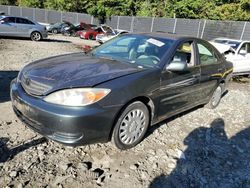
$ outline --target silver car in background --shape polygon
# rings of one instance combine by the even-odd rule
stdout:
[[[1,15],[0,18],[0,36],[20,37],[30,38],[31,40],[35,41],[39,41],[45,38],[47,38],[48,35],[47,34],[46,27],[37,23],[26,18],[10,16]]]

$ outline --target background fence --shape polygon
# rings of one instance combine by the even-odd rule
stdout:
[[[208,40],[219,37],[225,37],[244,40],[250,40],[250,22],[223,21],[205,20],[183,19],[145,17],[114,16],[110,18],[112,19],[106,21],[106,23],[116,29],[122,29],[127,30],[133,32],[148,32],[159,31],[170,32],[184,35],[193,36],[201,38]],[[87,23],[98,24],[98,20],[91,16],[87,14],[78,13],[70,12],[64,12],[51,10],[32,8],[28,8],[12,6],[8,6],[0,5],[0,11],[4,11],[6,15],[20,16],[27,17],[35,21],[45,23],[51,23],[60,22],[64,20],[69,21],[73,23],[79,23],[81,20]]]

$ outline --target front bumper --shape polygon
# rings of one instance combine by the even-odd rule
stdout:
[[[120,109],[120,107],[102,107],[97,104],[84,107],[69,107],[56,105],[48,103],[39,98],[33,97],[25,93],[21,85],[14,80],[11,84],[11,96],[12,104],[14,111],[20,120],[26,124],[30,128],[44,136],[55,141],[68,145],[74,146],[94,143],[99,142],[105,142],[109,141],[110,134],[112,129],[113,122],[116,115]]]

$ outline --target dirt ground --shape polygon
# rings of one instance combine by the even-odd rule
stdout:
[[[9,84],[12,79],[17,76],[19,70],[28,63],[38,59],[60,54],[82,51],[76,45],[87,44],[96,45],[94,41],[86,41],[76,38],[57,36],[51,36],[48,40],[41,42],[36,42],[20,39],[0,39],[0,187],[15,187],[19,188],[26,187],[67,187],[95,187],[116,188],[128,187],[133,188],[146,187],[150,188],[173,187],[179,188],[196,187],[218,188],[220,187],[233,188],[237,187],[250,188],[250,81],[245,79],[246,83],[230,82],[229,91],[223,98],[220,105],[214,111],[201,107],[196,108],[167,120],[150,128],[146,137],[139,145],[132,149],[125,151],[118,150],[110,143],[89,145],[75,148],[67,147],[45,139],[24,126],[13,113],[9,96]]]

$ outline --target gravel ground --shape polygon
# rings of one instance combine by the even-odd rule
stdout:
[[[169,119],[150,128],[146,138],[135,148],[125,151],[118,151],[111,143],[97,144],[73,148],[64,146],[47,140],[36,134],[22,124],[13,113],[9,99],[8,86],[11,79],[17,75],[17,71],[26,64],[34,60],[54,55],[80,51],[74,44],[87,43],[79,39],[52,36],[50,40],[38,43],[26,40],[0,39],[0,107],[1,111],[0,120],[0,187],[82,187],[86,188],[91,187],[148,187],[152,188],[163,187],[209,187],[214,188],[225,187],[229,188],[242,187],[250,187],[250,99],[250,84],[248,79],[245,83],[230,82],[229,91],[223,98],[220,105],[214,111],[200,107]],[[92,46],[94,41],[88,41]]]

